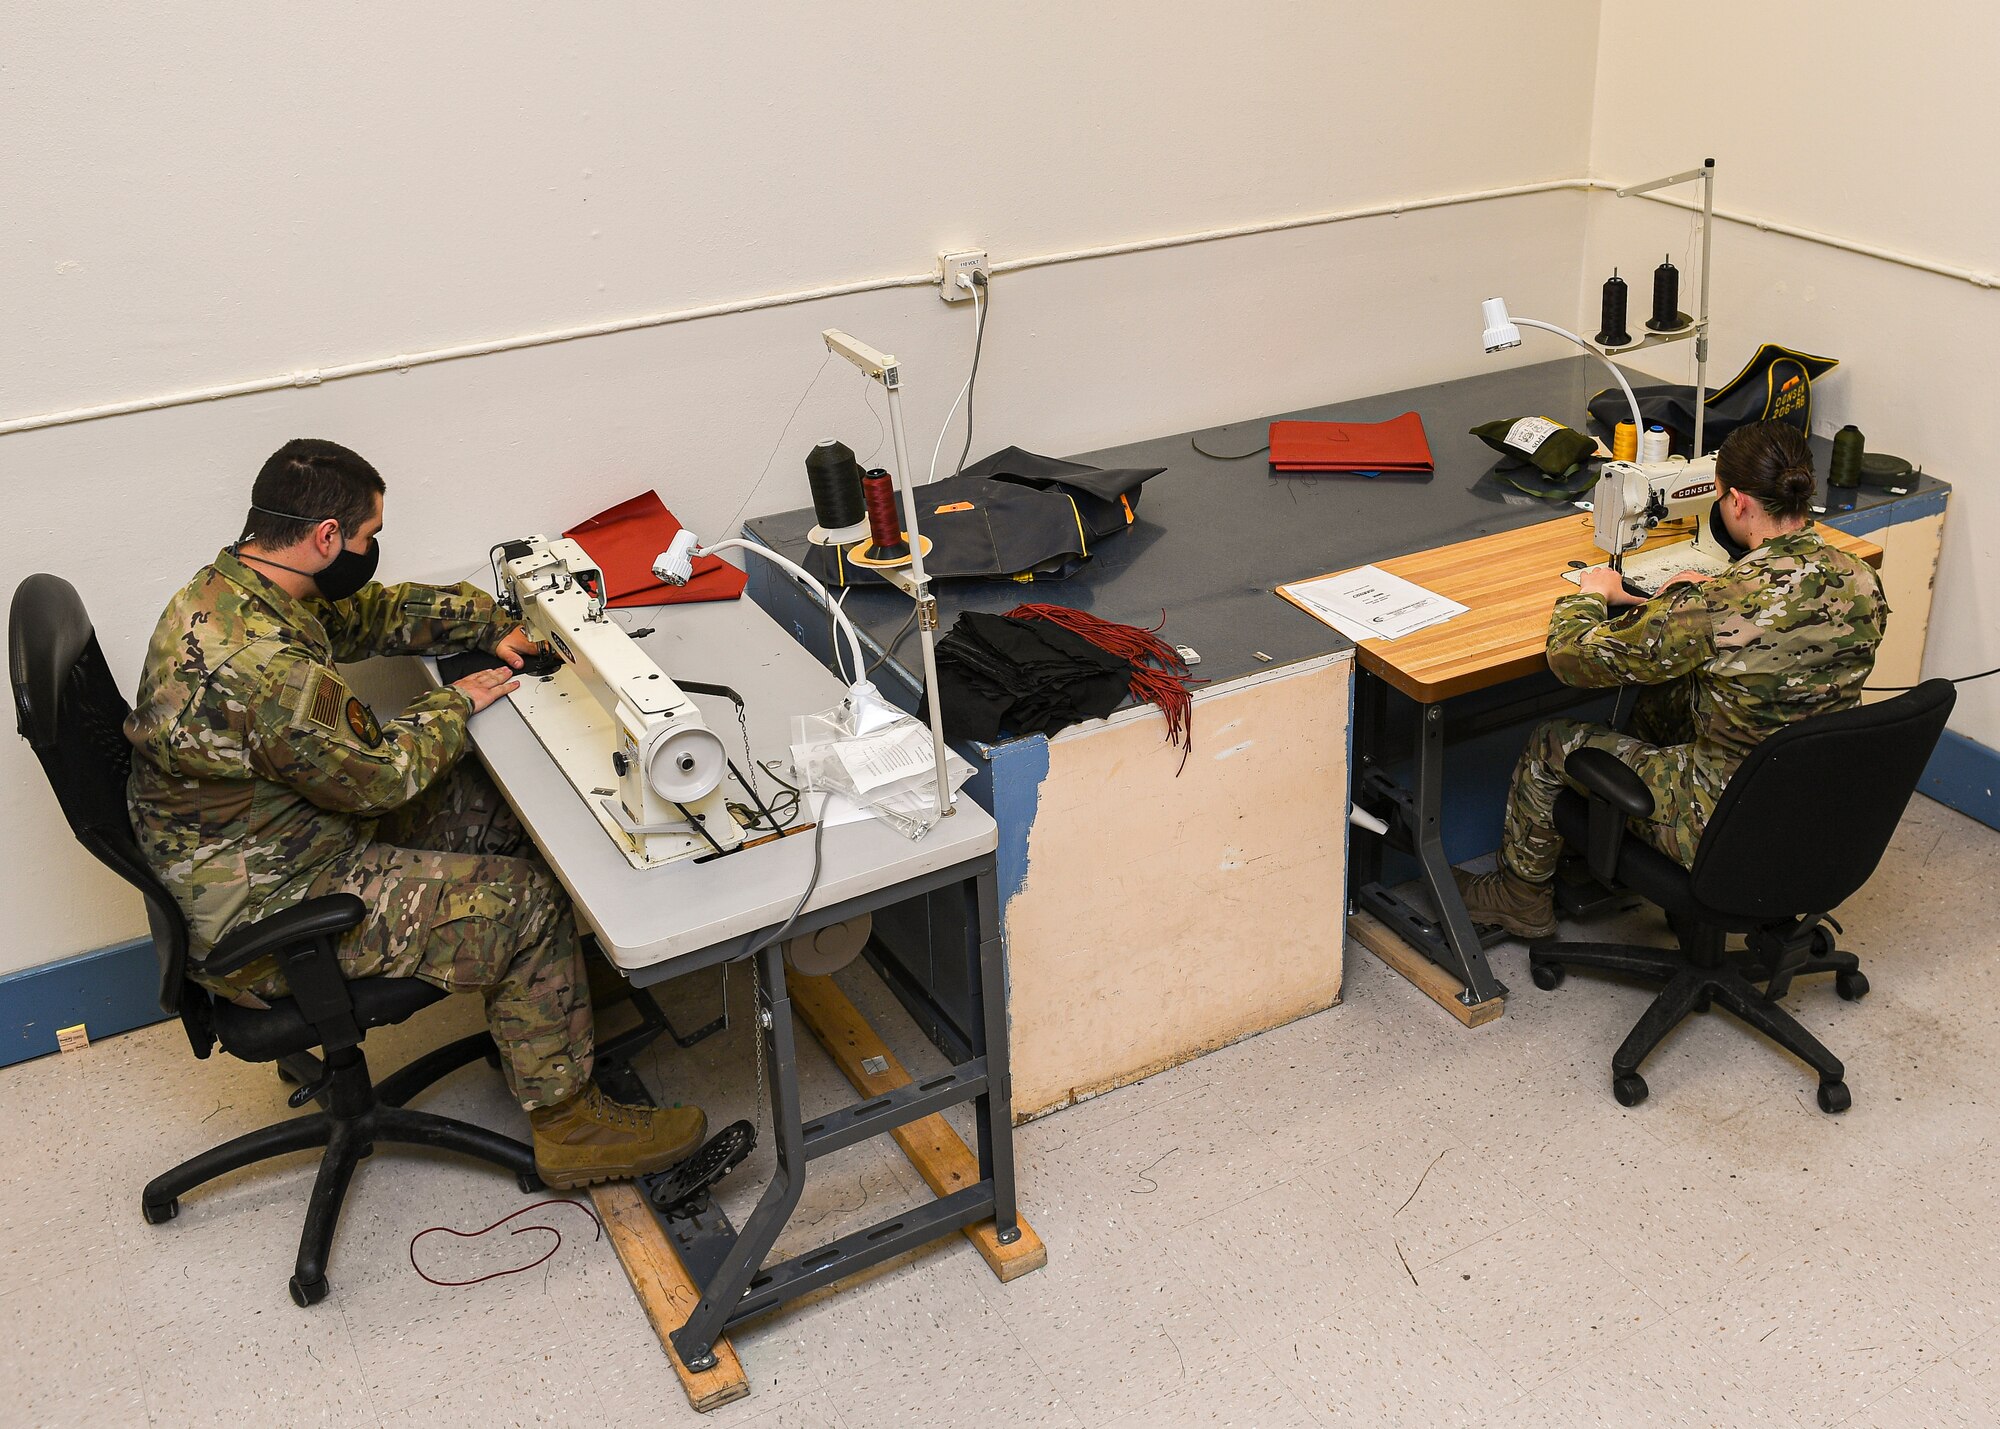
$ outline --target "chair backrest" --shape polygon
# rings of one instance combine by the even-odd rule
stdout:
[[[1918,783],[1955,702],[1955,687],[1939,678],[1888,701],[1803,720],[1767,738],[1739,766],[1710,817],[1690,872],[1692,893],[1700,904],[1736,919],[1772,920],[1831,911],[1860,889],[1876,868]]]
[[[122,732],[129,707],[111,675],[82,602],[72,586],[52,574],[33,574],[20,584],[12,599],[9,627],[9,676],[16,708],[18,731],[33,747],[75,837],[93,855],[143,895],[160,967],[160,1004],[167,1013],[181,1012],[188,944],[186,924],[177,905],[147,865],[133,835],[127,803],[127,781],[134,751]]]

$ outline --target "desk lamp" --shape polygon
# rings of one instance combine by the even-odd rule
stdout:
[[[1494,296],[1483,301],[1482,308],[1485,323],[1484,349],[1489,354],[1521,345],[1520,327],[1531,327],[1564,337],[1595,357],[1609,370],[1628,401],[1636,433],[1644,433],[1645,425],[1634,393],[1622,372],[1601,349],[1577,334],[1560,327],[1533,319],[1511,319],[1504,300]]]
[[[937,607],[923,564],[924,541],[920,533],[900,403],[900,372],[897,360],[836,329],[825,329],[821,336],[829,351],[845,359],[885,388],[901,491],[909,555],[907,564],[877,568],[886,581],[915,601],[934,758],[934,814],[940,818],[954,813],[937,683],[935,633],[938,623]],[[703,546],[692,532],[683,529],[653,564],[654,573],[667,584],[682,585],[691,577],[693,557],[737,549],[773,562],[816,591],[846,633],[854,660],[851,690],[857,701],[857,718],[866,729],[870,710],[881,716],[896,714],[866,680],[859,640],[843,611],[821,582],[798,565],[765,546],[735,538]]]

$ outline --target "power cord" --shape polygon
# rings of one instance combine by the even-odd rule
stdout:
[[[990,297],[982,304],[981,294],[988,286],[986,275],[975,272],[969,275],[961,275],[958,281],[969,289],[973,297],[975,316],[975,348],[968,376],[955,399],[939,432],[925,485],[935,480],[938,458],[961,401],[967,407],[965,442],[954,475],[961,474],[970,448],[973,430],[973,415],[972,400],[983,342],[983,334]]]
[[[1194,436],[1189,436],[1190,447],[1197,453],[1214,460],[1231,461],[1245,460],[1268,451],[1270,447],[1267,443],[1244,453],[1230,454],[1212,452],[1202,447]]]
[[[1963,677],[1947,677],[1947,682],[1955,685],[1985,678],[2000,673],[2000,666],[1985,671]],[[1863,686],[1863,692],[1876,693],[1899,693],[1913,691],[1921,686],[1899,687],[1881,687]]]

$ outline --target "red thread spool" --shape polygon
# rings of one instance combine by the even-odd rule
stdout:
[[[896,495],[892,476],[884,469],[877,468],[864,473],[862,480],[863,492],[872,544],[866,555],[870,561],[887,562],[907,558],[910,554],[909,547],[903,538],[896,510]]]

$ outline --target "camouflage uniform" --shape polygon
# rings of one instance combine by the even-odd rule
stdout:
[[[591,1013],[579,942],[567,899],[482,771],[471,765],[446,777],[467,749],[468,697],[448,687],[426,693],[384,726],[349,689],[334,664],[374,656],[493,648],[513,627],[475,587],[369,584],[348,601],[297,600],[225,550],[171,601],[154,632],[127,736],[136,747],[128,795],[139,845],[187,917],[196,980],[225,996],[284,994],[275,960],[263,959],[226,979],[204,976],[198,960],[232,928],[318,895],[348,890],[362,897],[368,916],[340,944],[341,963],[351,976],[414,976],[450,990],[481,990],[511,1088],[527,1109],[564,1101],[588,1083],[592,1060]]]
[[[1552,818],[1568,755],[1585,746],[1606,749],[1637,772],[1656,802],[1651,819],[1631,821],[1635,832],[1685,866],[1691,865],[1709,814],[1740,761],[1767,736],[1795,720],[1856,705],[1889,614],[1876,574],[1860,560],[1827,545],[1812,526],[1766,541],[1709,582],[1677,586],[1613,617],[1602,597],[1579,592],[1557,601],[1547,637],[1549,666],[1564,683],[1589,689],[1644,684],[1630,735],[1573,720],[1549,720],[1537,728],[1516,769],[1506,811],[1501,861],[1518,877],[1539,884],[1553,877],[1562,846]]]

